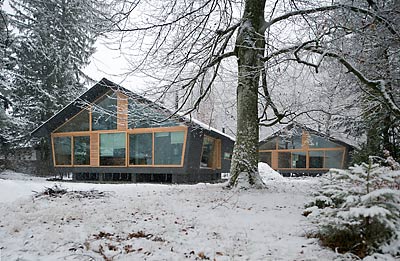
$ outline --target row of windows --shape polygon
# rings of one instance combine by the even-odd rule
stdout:
[[[98,153],[94,153],[98,156],[100,166],[126,166],[128,160],[128,165],[181,165],[183,156],[183,148],[185,137],[185,131],[177,131],[173,132],[159,132],[134,134],[118,133],[99,133],[99,146]],[[90,136],[74,136],[59,136],[53,138],[54,154],[55,165],[59,166],[84,165],[91,165],[91,158]],[[127,143],[129,147],[127,160],[126,156]],[[128,137],[128,143],[125,141]]]
[[[124,96],[118,100],[116,91],[102,97],[92,106],[84,109],[55,131],[57,133],[81,131],[115,130],[119,129],[118,126],[122,122],[128,123],[128,128],[131,129],[138,128],[161,127],[178,126],[179,122],[175,120],[165,120],[166,115],[147,104],[141,103],[130,98]],[[118,104],[120,103],[125,103],[125,105]]]
[[[289,152],[291,151],[273,152],[259,152],[259,160],[268,164],[276,169],[288,169],[301,168],[318,169],[339,168],[343,168],[343,158],[344,150],[311,150],[307,151],[297,151]],[[277,157],[276,163],[272,161],[272,157]]]
[[[259,150],[271,150],[288,149],[292,149],[313,148],[339,148],[344,147],[325,138],[305,132],[302,135],[289,137],[276,137],[260,145]]]

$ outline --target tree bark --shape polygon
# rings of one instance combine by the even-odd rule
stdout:
[[[264,33],[262,28],[265,22],[264,17],[265,0],[246,0],[243,18],[238,33],[235,48],[236,55],[238,59],[238,76],[237,99],[237,136],[231,164],[231,178],[228,186],[239,186],[262,187],[263,184],[258,172],[258,149],[259,133],[258,110],[258,91],[260,80],[260,74],[263,67],[261,59],[264,54],[265,46]]]

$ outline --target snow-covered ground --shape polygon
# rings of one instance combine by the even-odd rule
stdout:
[[[85,197],[78,193],[71,192],[58,197],[43,196],[35,197],[33,191],[42,191],[46,187],[51,187],[56,183],[12,172],[0,173],[0,260],[194,260],[333,260],[340,257],[333,252],[318,245],[317,240],[304,237],[307,229],[311,225],[302,215],[303,205],[308,199],[307,191],[318,183],[316,178],[291,179],[274,176],[273,171],[267,169],[262,172],[268,188],[264,190],[233,191],[224,189],[224,184],[171,185],[143,184],[99,184],[63,182],[61,186],[69,190],[82,191],[98,190],[87,194],[93,197]]]

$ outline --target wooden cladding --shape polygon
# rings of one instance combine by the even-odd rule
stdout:
[[[97,133],[91,133],[90,136],[90,166],[99,166],[99,134]]]
[[[125,95],[125,94],[118,92],[117,95],[117,130],[127,130],[128,128],[128,96]]]

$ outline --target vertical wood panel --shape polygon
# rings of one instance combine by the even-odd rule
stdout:
[[[216,141],[217,158],[216,156],[217,160],[216,167],[217,169],[221,169],[221,160],[222,162],[221,155],[222,157],[221,152],[221,141],[222,140],[218,139]]]
[[[117,130],[127,130],[128,126],[128,97],[124,94],[120,92],[117,92]]]
[[[272,166],[270,166],[274,169],[277,169],[278,167],[278,152],[276,151],[272,151],[271,154],[271,162]]]
[[[99,166],[99,134],[97,133],[91,133],[90,136],[90,166]]]

